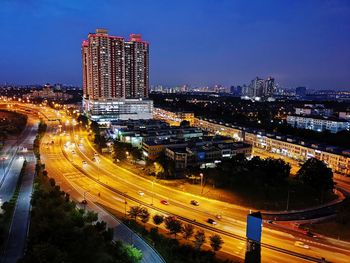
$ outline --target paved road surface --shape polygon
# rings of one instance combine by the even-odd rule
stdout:
[[[34,177],[35,171],[35,158],[33,153],[32,156],[28,156],[28,162],[25,169],[25,173],[23,177],[21,186],[11,225],[10,230],[9,237],[6,245],[4,254],[2,258],[2,263],[16,263],[23,255],[26,243],[29,222],[30,216],[30,203]]]

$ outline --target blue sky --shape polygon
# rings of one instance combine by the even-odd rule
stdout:
[[[151,61],[150,76],[152,84],[174,85],[178,84],[205,85],[221,84],[226,85],[234,85],[247,83],[256,76],[265,77],[272,75],[282,86],[290,88],[303,85],[313,89],[350,89],[350,1],[272,0],[252,0],[248,1],[222,0],[176,0],[136,0],[132,1],[106,0],[95,1],[91,0],[78,1],[70,0],[0,0],[0,29],[1,33],[0,50],[0,83],[16,83],[21,84],[55,82],[77,85],[81,85],[81,58],[80,49],[81,41],[98,27],[107,28],[111,34],[127,37],[130,33],[141,33],[144,39],[150,42],[150,57]]]

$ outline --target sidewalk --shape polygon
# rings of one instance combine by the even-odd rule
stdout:
[[[35,173],[35,158],[33,153],[27,159],[27,163],[23,177],[21,186],[13,217],[10,228],[9,235],[8,239],[6,243],[4,254],[1,260],[1,263],[16,263],[19,259],[23,257],[24,250],[26,245],[27,235],[29,225],[30,215],[30,203],[33,186],[33,182]]]

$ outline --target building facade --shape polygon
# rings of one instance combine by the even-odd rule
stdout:
[[[346,120],[336,118],[332,117],[312,116],[289,115],[287,117],[287,123],[293,127],[296,128],[304,129],[308,129],[319,132],[325,131],[329,131],[332,133],[336,133],[343,130],[350,130],[350,122]]]
[[[233,137],[235,141],[243,141],[248,143],[255,148],[261,149],[269,152],[273,152],[282,156],[287,156],[296,160],[304,161],[309,158],[313,157],[325,162],[334,172],[345,175],[350,175],[350,150],[342,149],[330,146],[325,146],[314,143],[310,143],[305,141],[284,136],[280,136],[273,133],[270,134],[248,129],[243,127],[234,126],[227,123],[218,123],[204,119],[194,118],[194,126],[202,129],[211,133]],[[162,118],[164,121],[168,111],[163,110],[158,108],[157,111],[159,115],[162,110]]]
[[[152,118],[153,103],[148,100],[149,78],[149,43],[142,40],[141,35],[137,34],[131,34],[128,42],[122,37],[108,35],[108,30],[102,29],[97,29],[95,33],[90,33],[87,40],[82,41],[82,56],[83,88],[83,102],[85,111],[89,117],[94,119],[113,120],[127,118]]]

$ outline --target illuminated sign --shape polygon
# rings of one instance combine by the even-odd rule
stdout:
[[[261,242],[262,226],[262,219],[260,211],[255,213],[252,213],[247,216],[247,222],[246,237],[249,239],[260,243]]]

